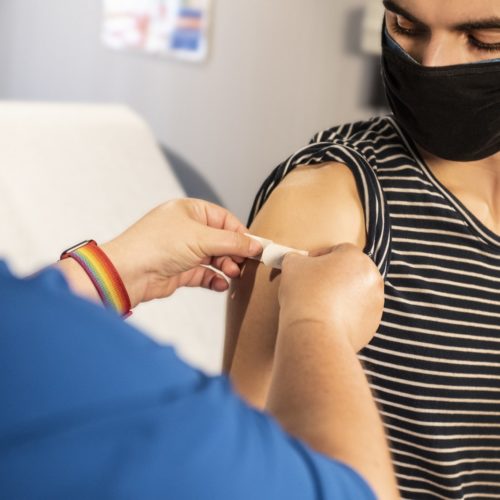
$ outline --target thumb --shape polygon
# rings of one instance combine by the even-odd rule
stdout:
[[[254,257],[262,253],[263,249],[261,244],[239,232],[225,230],[207,229],[203,234],[200,243],[200,247],[203,253],[207,257],[231,256],[247,258]]]

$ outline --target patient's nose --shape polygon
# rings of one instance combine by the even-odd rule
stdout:
[[[422,50],[419,62],[424,66],[431,67],[437,67],[460,64],[468,62],[464,58],[460,45],[455,40],[445,34],[441,35],[437,34],[430,37],[428,42]]]

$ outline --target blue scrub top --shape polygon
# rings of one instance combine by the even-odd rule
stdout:
[[[0,499],[93,499],[252,500],[375,499],[374,495],[364,480],[350,468],[314,452],[285,433],[273,419],[252,409],[236,396],[225,376],[209,377],[182,362],[172,348],[158,345],[113,313],[73,295],[59,271],[49,269],[34,277],[22,280],[13,276],[0,260]]]

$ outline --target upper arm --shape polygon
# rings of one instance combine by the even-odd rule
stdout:
[[[274,191],[251,225],[251,233],[290,247],[312,251],[329,248],[339,243],[350,242],[364,249],[366,242],[366,234],[363,210],[353,175],[347,166],[340,164],[326,164],[316,167],[300,167],[288,175]],[[237,391],[253,404],[264,407],[270,380],[279,315],[278,292],[280,277],[276,271],[250,260],[244,268],[241,278],[233,281],[228,304],[226,338],[224,357],[224,370],[229,372]]]

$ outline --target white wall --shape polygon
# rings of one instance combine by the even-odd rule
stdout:
[[[100,44],[101,0],[0,0],[0,99],[18,99],[126,102],[146,118],[159,140],[194,165],[213,186],[227,206],[245,219],[257,188],[275,164],[306,142],[313,133],[324,127],[370,115],[371,111],[362,107],[367,87],[367,62],[354,49],[358,35],[355,19],[365,0],[216,0],[211,56],[207,64],[195,65],[109,51]]]

